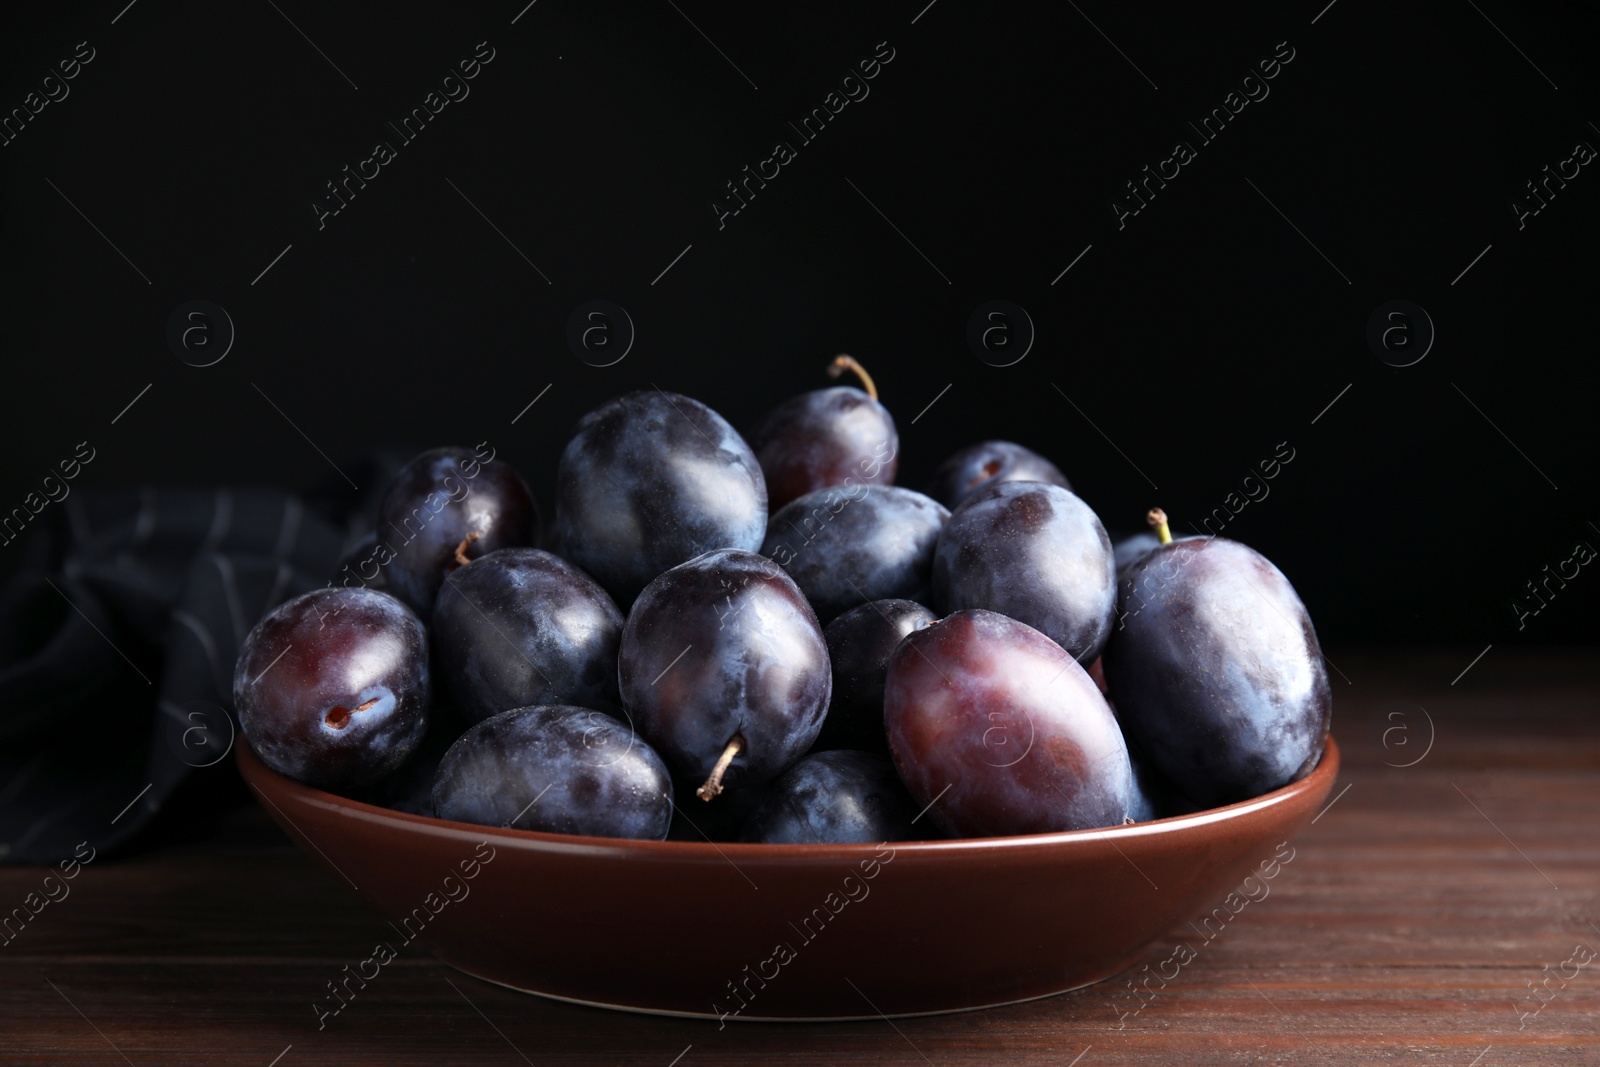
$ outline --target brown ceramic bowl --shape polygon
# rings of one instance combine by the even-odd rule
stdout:
[[[1318,767],[1303,779],[1253,800],[1193,814],[1111,829],[889,845],[769,845],[590,838],[486,827],[409,815],[335,796],[276,774],[241,743],[237,760],[246,781],[287,833],[393,923],[387,948],[398,953],[414,938],[451,966],[487,981],[552,998],[636,1011],[749,1019],[850,1019],[966,1010],[1048,996],[1100,981],[1134,964],[1153,941],[1186,920],[1215,907],[1319,809],[1338,775],[1339,750],[1331,738]]]

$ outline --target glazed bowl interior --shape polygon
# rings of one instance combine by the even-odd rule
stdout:
[[[744,1020],[874,1018],[972,1009],[1041,997],[1100,981],[1134,964],[1153,941],[1185,921],[1220,908],[1245,877],[1270,878],[1293,851],[1284,843],[1325,801],[1338,774],[1339,749],[1332,738],[1313,772],[1269,794],[1225,807],[1117,828],[1003,837],[859,845],[773,845],[577,837],[457,823],[388,810],[308,787],[268,769],[244,743],[238,746],[239,769],[268,812],[300,847],[390,920],[394,935],[375,955],[424,946],[448,964],[479,978],[542,996],[622,1009]]]

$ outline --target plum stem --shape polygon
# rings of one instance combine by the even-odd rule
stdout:
[[[473,561],[465,555],[465,549],[481,537],[481,532],[474,531],[467,534],[455,550],[454,556],[458,565],[465,565]]]
[[[735,735],[729,742],[716,763],[705,783],[697,790],[696,795],[704,801],[709,802],[723,791],[721,780],[732,761],[744,749],[744,739],[739,735]]]
[[[1167,516],[1163,509],[1157,507],[1150,510],[1146,515],[1147,522],[1155,532],[1161,544],[1171,543],[1172,539]]]
[[[872,400],[878,400],[878,392],[871,376],[860,363],[848,354],[838,354],[827,369],[828,377],[837,379],[846,371],[854,373],[860,380],[865,391]]]

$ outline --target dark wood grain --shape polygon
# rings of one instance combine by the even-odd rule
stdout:
[[[1198,954],[1173,980],[1139,1000],[1127,985],[1140,971],[1045,1001],[952,1016],[841,1024],[731,1024],[621,1014],[545,1001],[475,981],[416,953],[402,955],[320,1032],[311,1004],[345,964],[360,960],[387,928],[342,884],[295,851],[258,811],[244,808],[209,836],[123,861],[96,860],[0,954],[0,1062],[94,1064],[305,1064],[680,1064],[1037,1064],[1214,1063],[1490,1065],[1600,1063],[1600,958],[1567,979],[1551,977],[1541,1011],[1528,989],[1558,972],[1578,944],[1600,948],[1600,662],[1592,653],[1490,654],[1453,687],[1450,683],[1477,649],[1399,656],[1339,654],[1334,727],[1346,762],[1336,802],[1295,839],[1296,856],[1259,899],[1209,943],[1193,928],[1176,930],[1146,955],[1152,967],[1185,940]],[[8,910],[41,882],[43,869],[0,868],[0,903]],[[660,922],[641,884],[639,912],[618,922]]]

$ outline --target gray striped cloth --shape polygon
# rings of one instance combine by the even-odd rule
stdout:
[[[314,508],[297,496],[266,489],[196,490],[145,488],[104,492],[83,488],[63,500],[52,519],[6,550],[19,553],[21,565],[0,590],[0,863],[51,863],[69,857],[85,841],[101,855],[126,848],[137,839],[201,822],[246,796],[230,756],[237,734],[231,698],[232,664],[253,623],[278,603],[331,580],[352,530],[336,519],[338,508]],[[368,485],[387,480],[368,468]]]

